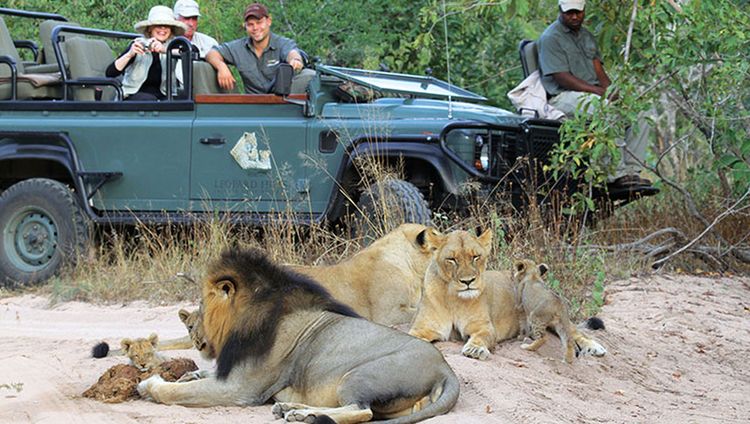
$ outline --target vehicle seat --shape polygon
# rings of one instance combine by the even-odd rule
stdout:
[[[43,63],[57,65],[57,60],[55,54],[51,37],[55,27],[62,25],[79,27],[80,25],[76,23],[53,20],[45,20],[39,24],[39,34],[42,44],[42,51]],[[81,37],[81,34],[71,33],[60,33],[64,34],[65,40],[60,41],[61,51],[65,67],[68,68],[68,61],[66,49],[64,48],[66,40],[76,37]]]
[[[69,59],[69,75],[71,80],[83,78],[106,78],[105,73],[108,66],[114,59],[113,51],[105,41],[100,39],[91,39],[83,37],[75,37],[66,40],[64,46],[66,52]],[[76,86],[72,89],[74,100],[95,101],[95,86],[84,87]],[[115,98],[116,91],[113,87],[103,85],[98,87],[102,89],[102,95],[101,100],[111,100]],[[114,77],[110,80],[115,81]]]
[[[536,41],[525,39],[520,42],[519,47],[520,60],[522,65],[524,78],[528,77],[530,74],[539,69],[538,60],[538,51]]]
[[[236,92],[236,90],[225,90],[220,87],[218,83],[216,70],[208,62],[202,61],[193,61],[193,96],[203,94],[215,94]]]
[[[12,38],[3,18],[0,16],[0,56],[5,56],[15,61],[17,72],[17,99],[44,98],[60,98],[62,93],[60,84],[61,78],[57,65],[35,65],[29,66],[24,64],[15,46]],[[0,99],[11,99],[11,69],[6,63],[0,63]]]

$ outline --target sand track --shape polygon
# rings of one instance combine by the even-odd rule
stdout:
[[[459,402],[450,414],[427,421],[433,423],[477,423],[502,422],[547,423],[572,422],[583,423],[680,422],[713,423],[750,422],[750,368],[746,363],[750,349],[750,279],[712,279],[683,276],[661,276],[615,282],[607,286],[606,303],[600,315],[605,321],[608,330],[590,333],[610,351],[604,358],[582,357],[571,366],[562,363],[559,342],[554,338],[536,354],[521,350],[517,341],[502,343],[488,361],[481,362],[461,356],[459,343],[437,344],[463,383]],[[125,360],[121,358],[91,359],[89,348],[102,339],[116,346],[122,337],[144,337],[156,331],[164,340],[185,334],[176,312],[187,304],[155,307],[140,303],[123,306],[98,306],[74,302],[48,307],[48,300],[34,295],[0,299],[0,423],[173,423],[212,422],[249,424],[273,422],[270,405],[252,407],[189,408],[159,405],[139,400],[120,404],[105,404],[79,396],[109,367]],[[190,357],[202,368],[212,366],[192,351],[173,351],[168,355]],[[21,391],[11,388],[22,382]]]

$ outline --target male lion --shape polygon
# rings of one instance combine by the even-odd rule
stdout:
[[[414,318],[421,294],[421,287],[425,271],[431,259],[433,250],[425,244],[425,235],[429,233],[435,235],[439,234],[436,229],[418,224],[403,224],[390,232],[350,258],[334,265],[324,266],[291,266],[293,270],[311,277],[328,290],[335,299],[351,307],[357,314],[374,322],[386,325],[391,325],[408,323]]]
[[[492,247],[492,232],[488,229],[478,237],[465,231],[455,231],[446,235],[426,234],[426,243],[437,250],[426,272],[424,283],[424,295],[409,334],[431,342],[454,339],[467,340],[461,354],[476,359],[487,359],[497,343],[518,336],[521,330],[520,321],[524,312],[516,307],[514,283],[510,272],[486,271],[486,263]],[[582,353],[589,353],[599,356],[606,352],[602,346],[573,329],[573,338]]]
[[[218,359],[215,376],[188,382],[167,383],[156,375],[138,385],[139,393],[158,402],[194,406],[259,405],[275,399],[274,414],[289,421],[334,420],[341,424],[399,417],[387,422],[410,423],[448,412],[458,399],[459,381],[436,348],[405,334],[360,318],[348,307],[330,297],[326,290],[312,280],[273,263],[259,250],[226,251],[211,267],[203,283],[202,314],[207,354]]]

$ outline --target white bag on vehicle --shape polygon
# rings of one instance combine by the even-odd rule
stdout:
[[[510,91],[507,95],[515,108],[523,115],[530,112],[536,112],[537,116],[541,118],[556,120],[561,120],[566,114],[547,103],[547,98],[545,90],[542,84],[539,70],[533,72],[518,85]]]

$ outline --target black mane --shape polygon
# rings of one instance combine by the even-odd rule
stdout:
[[[274,343],[279,322],[284,315],[300,310],[314,310],[327,311],[351,317],[360,318],[350,307],[335,300],[324,287],[309,277],[294,272],[271,261],[264,252],[258,249],[234,249],[225,251],[219,260],[213,267],[213,274],[225,272],[236,276],[230,280],[237,286],[236,293],[250,293],[252,311],[246,311],[243,316],[238,317],[238,321],[220,352],[217,361],[217,378],[226,378],[233,367],[244,360],[261,358],[269,352]]]

